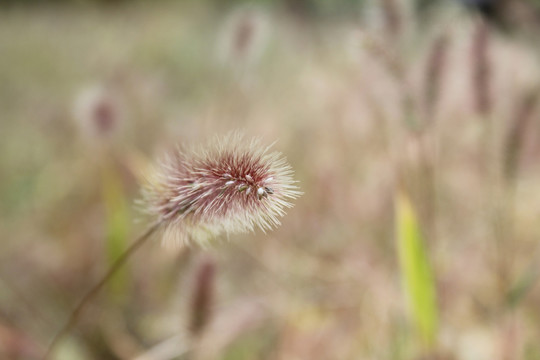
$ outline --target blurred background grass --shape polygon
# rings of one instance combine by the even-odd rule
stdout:
[[[278,1],[243,2],[231,1],[1,1],[0,5],[0,358],[38,359],[75,304],[130,242],[144,229],[146,220],[136,206],[141,175],[148,163],[179,143],[200,143],[217,133],[237,129],[272,143],[289,158],[304,193],[276,231],[239,236],[207,250],[161,248],[158,239],[144,247],[89,307],[77,327],[58,348],[57,359],[458,359],[540,359],[540,291],[536,285],[539,268],[540,169],[537,160],[540,153],[538,11],[535,1]],[[198,320],[197,334],[189,325]]]

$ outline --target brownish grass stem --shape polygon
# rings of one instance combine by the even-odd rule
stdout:
[[[81,300],[72,312],[67,320],[60,330],[56,334],[47,349],[43,358],[45,360],[50,359],[55,349],[60,342],[70,331],[80,318],[85,308],[97,295],[109,281],[135,252],[142,246],[159,227],[161,223],[161,220],[152,225],[119,256],[112,264],[108,271],[97,284],[93,286],[85,296]]]

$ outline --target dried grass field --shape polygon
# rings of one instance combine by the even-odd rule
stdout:
[[[382,6],[376,1],[362,16],[303,17],[276,6],[214,6],[206,2],[128,2],[107,6],[61,4],[0,7],[0,359],[41,359],[77,304],[152,221],[141,201],[141,185],[152,176],[152,164],[176,147],[197,146],[234,131],[281,152],[292,168],[301,193],[273,231],[223,234],[203,245],[167,244],[167,232],[154,234],[104,285],[56,345],[50,358],[62,360],[94,359],[355,360],[359,359],[404,360],[487,360],[540,359],[540,220],[540,75],[538,37],[508,31],[456,5],[435,8],[426,16],[418,16],[404,1],[402,7]],[[279,192],[261,185],[250,193],[247,186],[237,188],[257,204],[276,200]]]

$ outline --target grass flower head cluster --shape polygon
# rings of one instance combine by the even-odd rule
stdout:
[[[271,151],[270,147],[263,147],[257,139],[248,141],[240,134],[230,134],[222,138],[215,138],[206,146],[199,149],[179,150],[168,155],[153,172],[143,192],[146,208],[164,224],[164,241],[179,244],[195,242],[203,246],[213,238],[221,234],[243,233],[251,231],[258,227],[264,231],[269,230],[280,224],[279,218],[285,214],[285,209],[292,206],[290,200],[297,198],[301,194],[292,177],[293,172],[286,160],[280,153]]]

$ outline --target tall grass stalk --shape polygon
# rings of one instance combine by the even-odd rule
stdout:
[[[520,158],[524,145],[526,135],[533,120],[533,116],[539,100],[540,92],[538,88],[533,88],[518,98],[515,109],[510,120],[510,125],[503,144],[503,188],[504,206],[501,210],[500,218],[504,228],[505,239],[502,238],[498,255],[498,261],[500,269],[500,290],[503,297],[503,304],[514,308],[522,300],[538,279],[538,273],[537,269],[538,261],[536,257],[517,280],[511,284],[509,274],[515,260],[515,253],[508,244],[515,235],[515,216],[517,177],[519,172]]]

